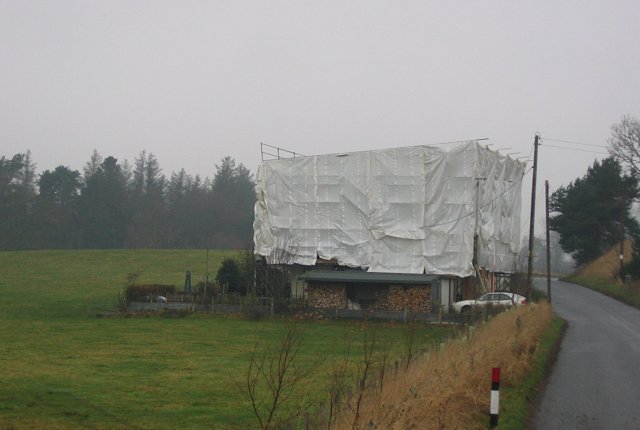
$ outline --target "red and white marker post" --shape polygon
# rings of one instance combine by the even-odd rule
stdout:
[[[492,381],[491,386],[490,409],[490,428],[493,428],[498,425],[499,411],[499,397],[500,375],[500,368],[492,368]]]

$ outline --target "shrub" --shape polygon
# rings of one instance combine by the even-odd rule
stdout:
[[[226,287],[226,291],[230,293],[243,293],[241,286],[242,286],[242,279],[240,266],[236,260],[232,258],[224,258],[216,276],[216,280],[220,286]]]

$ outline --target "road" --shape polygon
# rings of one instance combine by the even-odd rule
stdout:
[[[552,371],[534,419],[534,428],[539,430],[560,429],[640,429],[640,311],[588,289],[555,280],[552,284],[552,304],[557,314],[568,321],[569,325],[560,349],[558,359]],[[546,280],[538,279],[535,287],[546,287]]]

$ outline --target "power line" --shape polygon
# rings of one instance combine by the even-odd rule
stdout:
[[[589,144],[581,142],[566,140],[550,138],[543,138],[543,141],[551,141],[561,143],[566,143],[579,145],[586,146],[602,148],[606,148],[606,146],[604,145]]]
[[[548,147],[573,151],[583,152],[604,155],[608,155],[610,154],[604,152],[592,151],[575,148],[570,148],[561,146],[545,144],[542,146]]]

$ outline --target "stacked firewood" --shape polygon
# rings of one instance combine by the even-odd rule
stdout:
[[[430,288],[422,287],[416,287],[404,288],[400,286],[390,286],[386,296],[381,296],[376,303],[376,308],[394,311],[401,311],[405,310],[413,312],[428,312],[430,307]]]
[[[317,308],[344,308],[346,304],[346,300],[345,298],[346,294],[345,287],[340,285],[325,285],[320,288],[316,288],[312,286],[308,288],[309,306]]]

